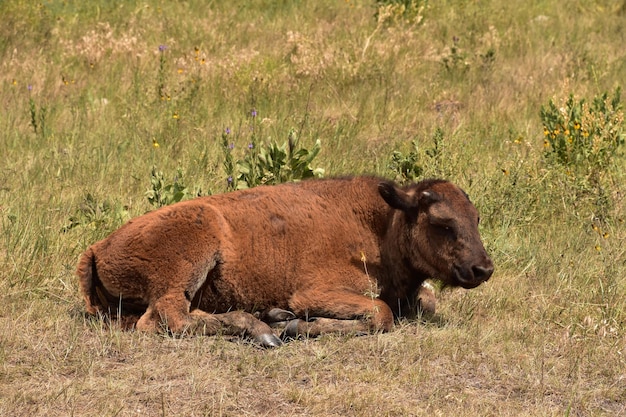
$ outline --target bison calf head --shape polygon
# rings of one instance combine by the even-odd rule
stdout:
[[[485,250],[478,231],[479,214],[465,192],[450,182],[439,180],[427,180],[401,189],[390,183],[386,182],[379,184],[379,191],[384,200],[395,210],[393,226],[395,230],[394,239],[398,239],[398,250],[403,258],[403,262],[422,274],[441,280],[445,285],[460,286],[467,289],[476,287],[491,277],[494,269],[493,264]]]

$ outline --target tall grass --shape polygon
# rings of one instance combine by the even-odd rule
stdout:
[[[513,2],[277,1],[182,2],[28,1],[0,2],[0,295],[0,415],[452,415],[617,415],[626,413],[626,263],[624,189],[626,170],[623,145],[612,151],[593,178],[548,156],[542,108],[564,108],[570,95],[578,102],[613,93],[626,79],[623,1]],[[228,190],[223,135],[227,128],[234,157],[244,160],[252,133],[260,146],[286,143],[296,131],[299,146],[312,150],[319,139],[322,148],[310,166],[324,169],[326,176],[367,173],[402,179],[396,162],[410,160],[413,177],[442,176],[463,186],[481,211],[481,232],[497,267],[493,280],[473,291],[445,291],[439,294],[439,313],[431,321],[403,323],[392,333],[360,338],[326,337],[267,352],[220,338],[173,339],[121,331],[84,318],[73,272],[78,255],[91,243],[153,207],[146,194],[154,190],[151,173],[161,172],[161,185],[183,182],[187,192],[179,198]],[[409,17],[398,9],[403,3],[427,6]]]

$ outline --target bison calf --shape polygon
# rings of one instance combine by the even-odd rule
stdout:
[[[194,199],[158,209],[130,221],[106,238],[89,247],[80,260],[77,273],[88,314],[110,314],[121,319],[129,315],[141,316],[136,323],[137,330],[155,331],[165,326],[174,333],[228,334],[245,336],[264,346],[281,345],[268,323],[289,320],[282,336],[315,335],[326,332],[359,332],[387,331],[392,328],[394,315],[405,315],[416,298],[424,281],[429,278],[440,279],[445,285],[474,288],[491,277],[493,265],[482,244],[478,230],[478,213],[464,192],[452,183],[441,180],[427,180],[404,187],[373,177],[316,180],[262,187]]]

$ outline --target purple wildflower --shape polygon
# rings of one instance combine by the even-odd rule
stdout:
[[[234,177],[230,176],[227,178],[227,182],[229,185],[232,184],[233,180],[233,178]]]
[[[228,147],[230,150],[234,149],[235,145],[234,143],[230,143],[228,146]]]
[[[257,112],[256,109],[254,109],[251,111],[251,115],[253,118],[257,116]]]
[[[231,131],[229,127],[226,127],[225,131],[225,135],[226,133],[227,135],[231,133]]]
[[[167,46],[162,44],[160,45],[159,46],[159,50],[160,52],[164,52],[167,48]]]
[[[27,87],[27,88],[29,92],[32,91],[33,87],[30,83]]]
[[[249,149],[253,149],[254,148],[254,144],[253,143],[249,143],[248,148]]]

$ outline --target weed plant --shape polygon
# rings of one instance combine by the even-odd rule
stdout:
[[[289,129],[287,141],[280,145],[274,140],[270,139],[268,143],[259,142],[257,138],[259,125],[255,123],[250,126],[250,135],[246,138],[248,143],[241,159],[234,161],[233,154],[236,147],[234,140],[231,136],[231,128],[226,128],[222,135],[222,146],[224,154],[224,160],[223,165],[226,177],[227,189],[232,190],[250,188],[260,185],[271,185],[322,176],[324,172],[323,168],[312,168],[311,164],[322,148],[319,138],[310,150],[299,146],[295,129]],[[256,121],[257,113],[255,109],[251,112],[252,120]]]
[[[45,415],[287,415],[364,416],[427,415],[569,416],[626,415],[626,236],[624,128],[620,89],[626,78],[624,2],[607,0],[561,2],[320,0],[315,2],[257,0],[210,2],[18,0],[0,3],[0,321],[0,415],[22,416]],[[481,234],[497,268],[492,280],[474,290],[438,290],[438,313],[431,319],[399,322],[393,332],[363,337],[326,336],[267,351],[220,337],[177,338],[129,332],[86,317],[74,272],[78,258],[87,246],[147,211],[188,198],[321,175],[374,174],[404,182],[442,176],[462,186],[479,209]]]
[[[183,170],[180,168],[177,169],[177,173],[170,184],[167,182],[162,172],[153,166],[150,177],[150,187],[146,192],[146,197],[149,203],[156,207],[160,207],[178,202],[190,196],[188,188],[184,185]]]
[[[599,182],[603,174],[611,174],[610,168],[614,167],[614,160],[623,156],[623,152],[621,148],[624,143],[626,133],[623,126],[624,120],[621,103],[621,90],[618,86],[611,100],[606,92],[600,96],[594,98],[589,106],[584,99],[576,100],[571,93],[562,107],[558,107],[551,99],[548,105],[541,108],[541,118],[544,124],[544,146],[546,150],[546,157],[553,163],[564,166],[575,171],[575,173],[589,176],[593,182]]]

